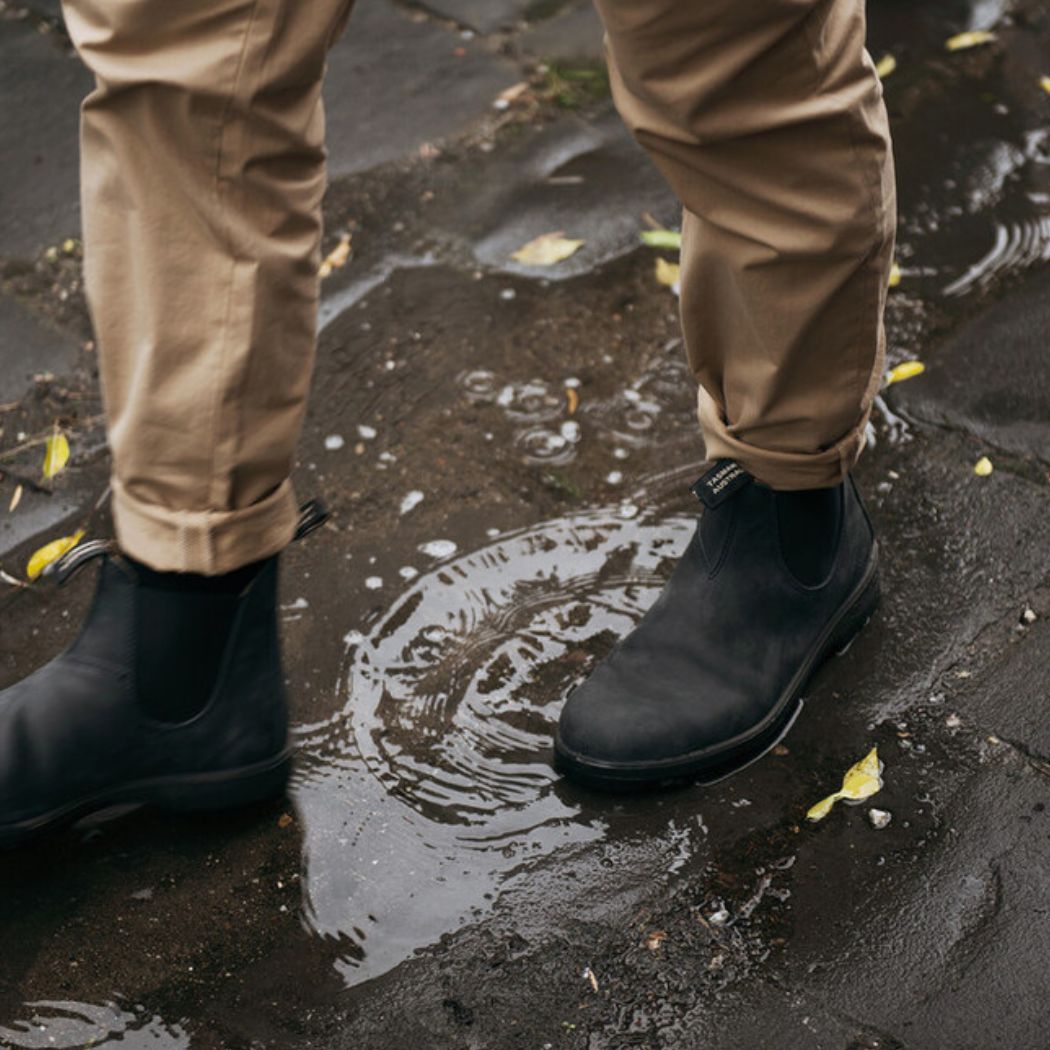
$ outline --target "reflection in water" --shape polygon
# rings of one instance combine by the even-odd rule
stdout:
[[[536,858],[604,836],[604,821],[585,817],[551,789],[556,778],[549,764],[551,733],[565,693],[651,603],[694,526],[693,519],[627,520],[614,508],[581,513],[508,535],[476,552],[445,563],[417,581],[366,634],[350,634],[343,681],[345,709],[326,722],[299,730],[301,756],[296,795],[303,816],[307,923],[319,934],[340,943],[344,977],[355,982],[382,972],[484,909],[498,889]]]
[[[969,210],[975,213],[990,211],[996,205],[993,243],[986,253],[943,290],[946,296],[960,296],[977,289],[987,288],[1000,278],[1050,260],[1050,129],[1044,128],[1025,134],[1022,148],[1009,147],[1001,143],[988,147],[988,163],[975,169],[966,197]],[[1010,185],[1007,181],[1015,176],[1016,189],[1012,196],[1006,192]],[[983,181],[976,177],[984,171]]]
[[[14,1022],[8,1027],[0,1026],[0,1048],[84,1048],[120,1047],[125,1050],[186,1050],[192,1045],[188,1035],[180,1025],[169,1025],[158,1017],[128,1011],[112,1003],[96,1005],[67,1001],[42,1001],[25,1004],[29,1019]]]

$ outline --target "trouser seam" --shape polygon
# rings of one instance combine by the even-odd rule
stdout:
[[[207,478],[208,496],[206,502],[213,506],[226,505],[227,493],[217,493],[218,445],[218,428],[221,415],[224,386],[221,380],[226,372],[230,346],[230,332],[239,262],[235,248],[227,203],[228,195],[224,167],[226,161],[231,114],[247,63],[248,46],[261,1],[254,0],[245,25],[229,95],[220,117],[219,137],[215,161],[215,194],[222,226],[222,235],[228,257],[227,284],[219,346],[216,356],[214,392],[211,401],[208,423],[210,453]],[[211,551],[207,559],[211,563]]]

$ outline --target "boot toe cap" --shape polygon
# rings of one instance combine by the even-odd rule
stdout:
[[[705,745],[696,739],[707,735],[700,726],[693,726],[692,731],[684,733],[682,719],[648,696],[640,686],[633,687],[624,681],[609,680],[600,667],[592,677],[577,688],[567,700],[559,719],[557,742],[559,750],[585,763],[608,766],[648,765],[676,759],[686,752]]]

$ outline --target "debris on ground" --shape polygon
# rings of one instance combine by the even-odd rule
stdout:
[[[993,42],[997,39],[997,35],[993,32],[985,30],[978,30],[960,33],[951,37],[945,42],[946,50],[955,51],[968,49]]]
[[[873,796],[884,786],[881,774],[884,767],[878,756],[877,748],[872,748],[868,754],[848,770],[844,776],[841,789],[817,803],[808,810],[806,816],[811,822],[817,822],[825,818],[838,801],[855,804]]]
[[[567,238],[562,230],[540,235],[527,243],[512,254],[514,260],[524,265],[538,267],[554,265],[572,256],[585,242],[582,240]]]
[[[892,815],[889,811],[877,808],[871,808],[868,812],[869,821],[874,829],[881,830],[887,827],[892,819]]]

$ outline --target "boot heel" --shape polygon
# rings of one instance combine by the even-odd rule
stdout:
[[[215,774],[198,774],[170,780],[154,786],[149,799],[150,804],[171,812],[185,812],[219,810],[249,805],[283,795],[286,789],[291,769],[291,756],[284,754],[266,763]]]
[[[848,651],[856,637],[869,621],[877,608],[880,596],[879,578],[877,570],[869,582],[847,611],[833,633],[826,650],[829,655],[842,656]]]

